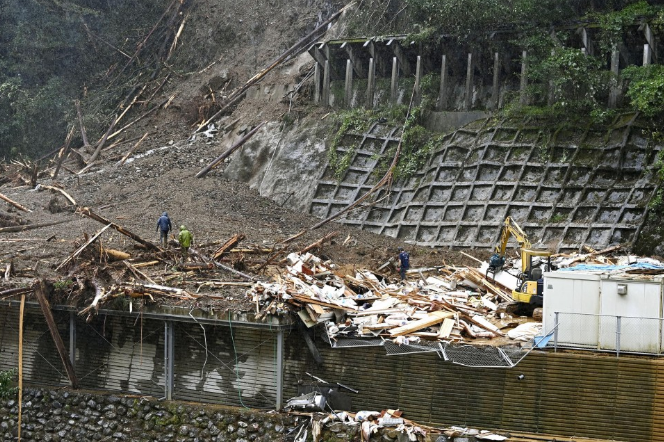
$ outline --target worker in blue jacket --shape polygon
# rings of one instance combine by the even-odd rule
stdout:
[[[399,261],[399,267],[401,279],[402,281],[406,279],[405,277],[406,273],[410,266],[409,261],[409,253],[404,250],[403,248],[399,247],[398,249],[399,253],[398,257]]]
[[[163,213],[157,222],[157,231],[160,232],[160,245],[161,243],[165,249],[168,243],[168,234],[172,228],[172,224],[167,212],[163,212]]]

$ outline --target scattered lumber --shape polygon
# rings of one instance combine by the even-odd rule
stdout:
[[[23,211],[27,212],[31,212],[31,210],[14,201],[6,196],[0,193],[0,198],[16,208]]]
[[[449,318],[454,317],[454,313],[450,312],[437,311],[428,314],[425,318],[421,319],[391,330],[388,333],[394,337],[400,336],[418,331],[433,325],[440,323]]]

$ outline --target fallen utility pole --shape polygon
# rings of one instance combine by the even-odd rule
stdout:
[[[265,121],[263,121],[225,152],[221,155],[213,160],[210,164],[200,171],[196,176],[196,178],[202,178],[214,168],[221,162],[233,153],[238,149],[256,133],[265,123]]]
[[[34,291],[39,303],[50,332],[55,344],[56,348],[63,363],[72,387],[74,389],[78,389],[78,383],[72,363],[65,349],[64,344],[58,330],[50,308],[49,302],[46,298],[44,291],[44,280],[39,280],[35,285]]]
[[[111,221],[104,218],[99,215],[94,213],[89,207],[85,207],[78,210],[78,213],[88,217],[97,221],[104,224],[110,225],[110,227],[139,243],[151,250],[162,251],[159,247],[143,239],[137,235],[116,224]]]

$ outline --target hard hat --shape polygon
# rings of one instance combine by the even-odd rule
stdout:
[[[185,230],[186,229],[184,225],[181,225],[180,228],[180,230]]]

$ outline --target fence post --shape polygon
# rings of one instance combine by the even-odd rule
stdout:
[[[621,325],[621,316],[616,316],[616,356],[619,357],[620,351],[620,345]]]
[[[72,366],[75,370],[76,343],[76,312],[70,312],[69,325],[69,356]]]
[[[280,328],[277,334],[277,338],[276,373],[277,378],[276,381],[277,394],[276,401],[276,410],[281,410],[283,406],[283,352],[284,334],[283,329]]]
[[[555,316],[554,323],[554,352],[557,352],[558,340],[559,320],[559,312],[554,312],[554,318]]]
[[[172,400],[174,375],[173,371],[174,365],[174,326],[172,321],[165,321],[164,350],[164,363],[165,385],[165,400]]]
[[[616,316],[616,357],[620,357],[620,328],[621,318],[620,316]]]

